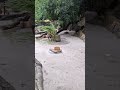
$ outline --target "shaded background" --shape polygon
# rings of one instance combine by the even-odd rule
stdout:
[[[34,42],[34,35],[33,30],[34,22],[32,21],[34,17],[34,10],[31,10],[32,9],[34,9],[34,3],[30,3],[35,1],[28,2],[29,0],[24,1],[24,4],[22,1],[24,0],[17,0],[15,3],[15,0],[1,0],[0,3],[0,90],[34,90],[35,88],[35,68],[34,64],[35,60],[34,53],[35,53]],[[18,5],[18,3],[20,4],[20,2],[23,3],[20,7],[20,5]],[[28,13],[30,14],[26,14],[26,12]],[[27,5],[32,4],[29,6]],[[5,1],[7,2],[2,2]],[[31,13],[30,10],[32,11]]]
[[[120,1],[118,0],[86,0],[86,55],[86,61],[85,65],[86,69],[86,90],[120,90],[120,69],[119,71],[120,65],[120,56],[119,58],[120,52],[120,28],[119,19]]]

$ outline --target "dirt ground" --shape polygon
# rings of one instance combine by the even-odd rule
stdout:
[[[79,37],[70,36],[69,34],[67,35],[61,35],[62,42],[55,42],[57,43],[52,42],[48,42],[39,39],[35,40],[35,55],[36,59],[42,63],[43,67],[43,75],[44,81],[43,86],[44,84],[44,90],[85,90],[85,42],[78,38]],[[50,49],[55,47],[53,46],[58,46],[62,49],[62,53],[56,54],[51,53],[49,50]]]

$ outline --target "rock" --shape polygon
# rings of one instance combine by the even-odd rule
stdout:
[[[35,90],[43,90],[43,78],[42,65],[36,58],[35,60]]]
[[[60,42],[61,40],[61,39],[60,35],[56,35],[55,40],[56,42]]]
[[[85,42],[85,34],[81,31],[79,31],[78,35],[80,38],[81,39]]]
[[[96,12],[86,11],[85,16],[86,22],[89,22],[93,20],[97,15],[97,13]]]
[[[84,26],[85,26],[85,17],[81,18],[82,19],[78,22],[78,26],[81,26],[79,27]]]
[[[113,33],[119,38],[120,38],[120,20],[116,18],[117,17],[110,15],[112,16],[107,17],[107,18],[106,22],[107,20],[106,24],[106,28]]]

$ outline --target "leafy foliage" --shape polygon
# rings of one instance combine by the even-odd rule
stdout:
[[[41,26],[41,30],[45,31],[45,33],[46,31],[48,35],[50,35],[53,40],[56,38],[56,33],[57,31],[54,25],[54,24],[51,23],[50,26]]]
[[[34,0],[8,0],[6,3],[8,7],[12,8],[14,11],[29,11],[33,13],[34,15],[34,10],[35,8],[34,7],[35,3],[34,5]]]
[[[49,16],[48,17],[48,18],[53,20],[57,20],[61,21],[63,25],[70,23],[71,23],[75,22],[79,20],[80,12],[80,5],[81,1],[80,3],[81,0],[49,0],[46,10]]]
[[[35,19],[37,20],[41,19],[45,19],[47,14],[46,11],[46,9],[45,9],[47,5],[48,1],[49,0],[35,0]]]
[[[70,23],[73,23],[81,19],[79,18],[81,13],[84,13],[82,12],[83,10],[82,6],[83,7],[81,3],[84,1],[82,0],[36,0],[36,12],[35,10],[36,14],[36,19],[40,18],[41,19],[46,19],[55,20],[59,20],[59,24],[60,22],[62,26],[66,25]]]

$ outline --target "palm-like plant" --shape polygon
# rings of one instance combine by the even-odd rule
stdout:
[[[56,41],[56,38],[59,36],[55,33],[57,33],[57,31],[54,25],[52,24],[49,26],[41,26],[41,30],[46,31],[44,32],[48,32],[47,33],[51,38],[51,40]]]

